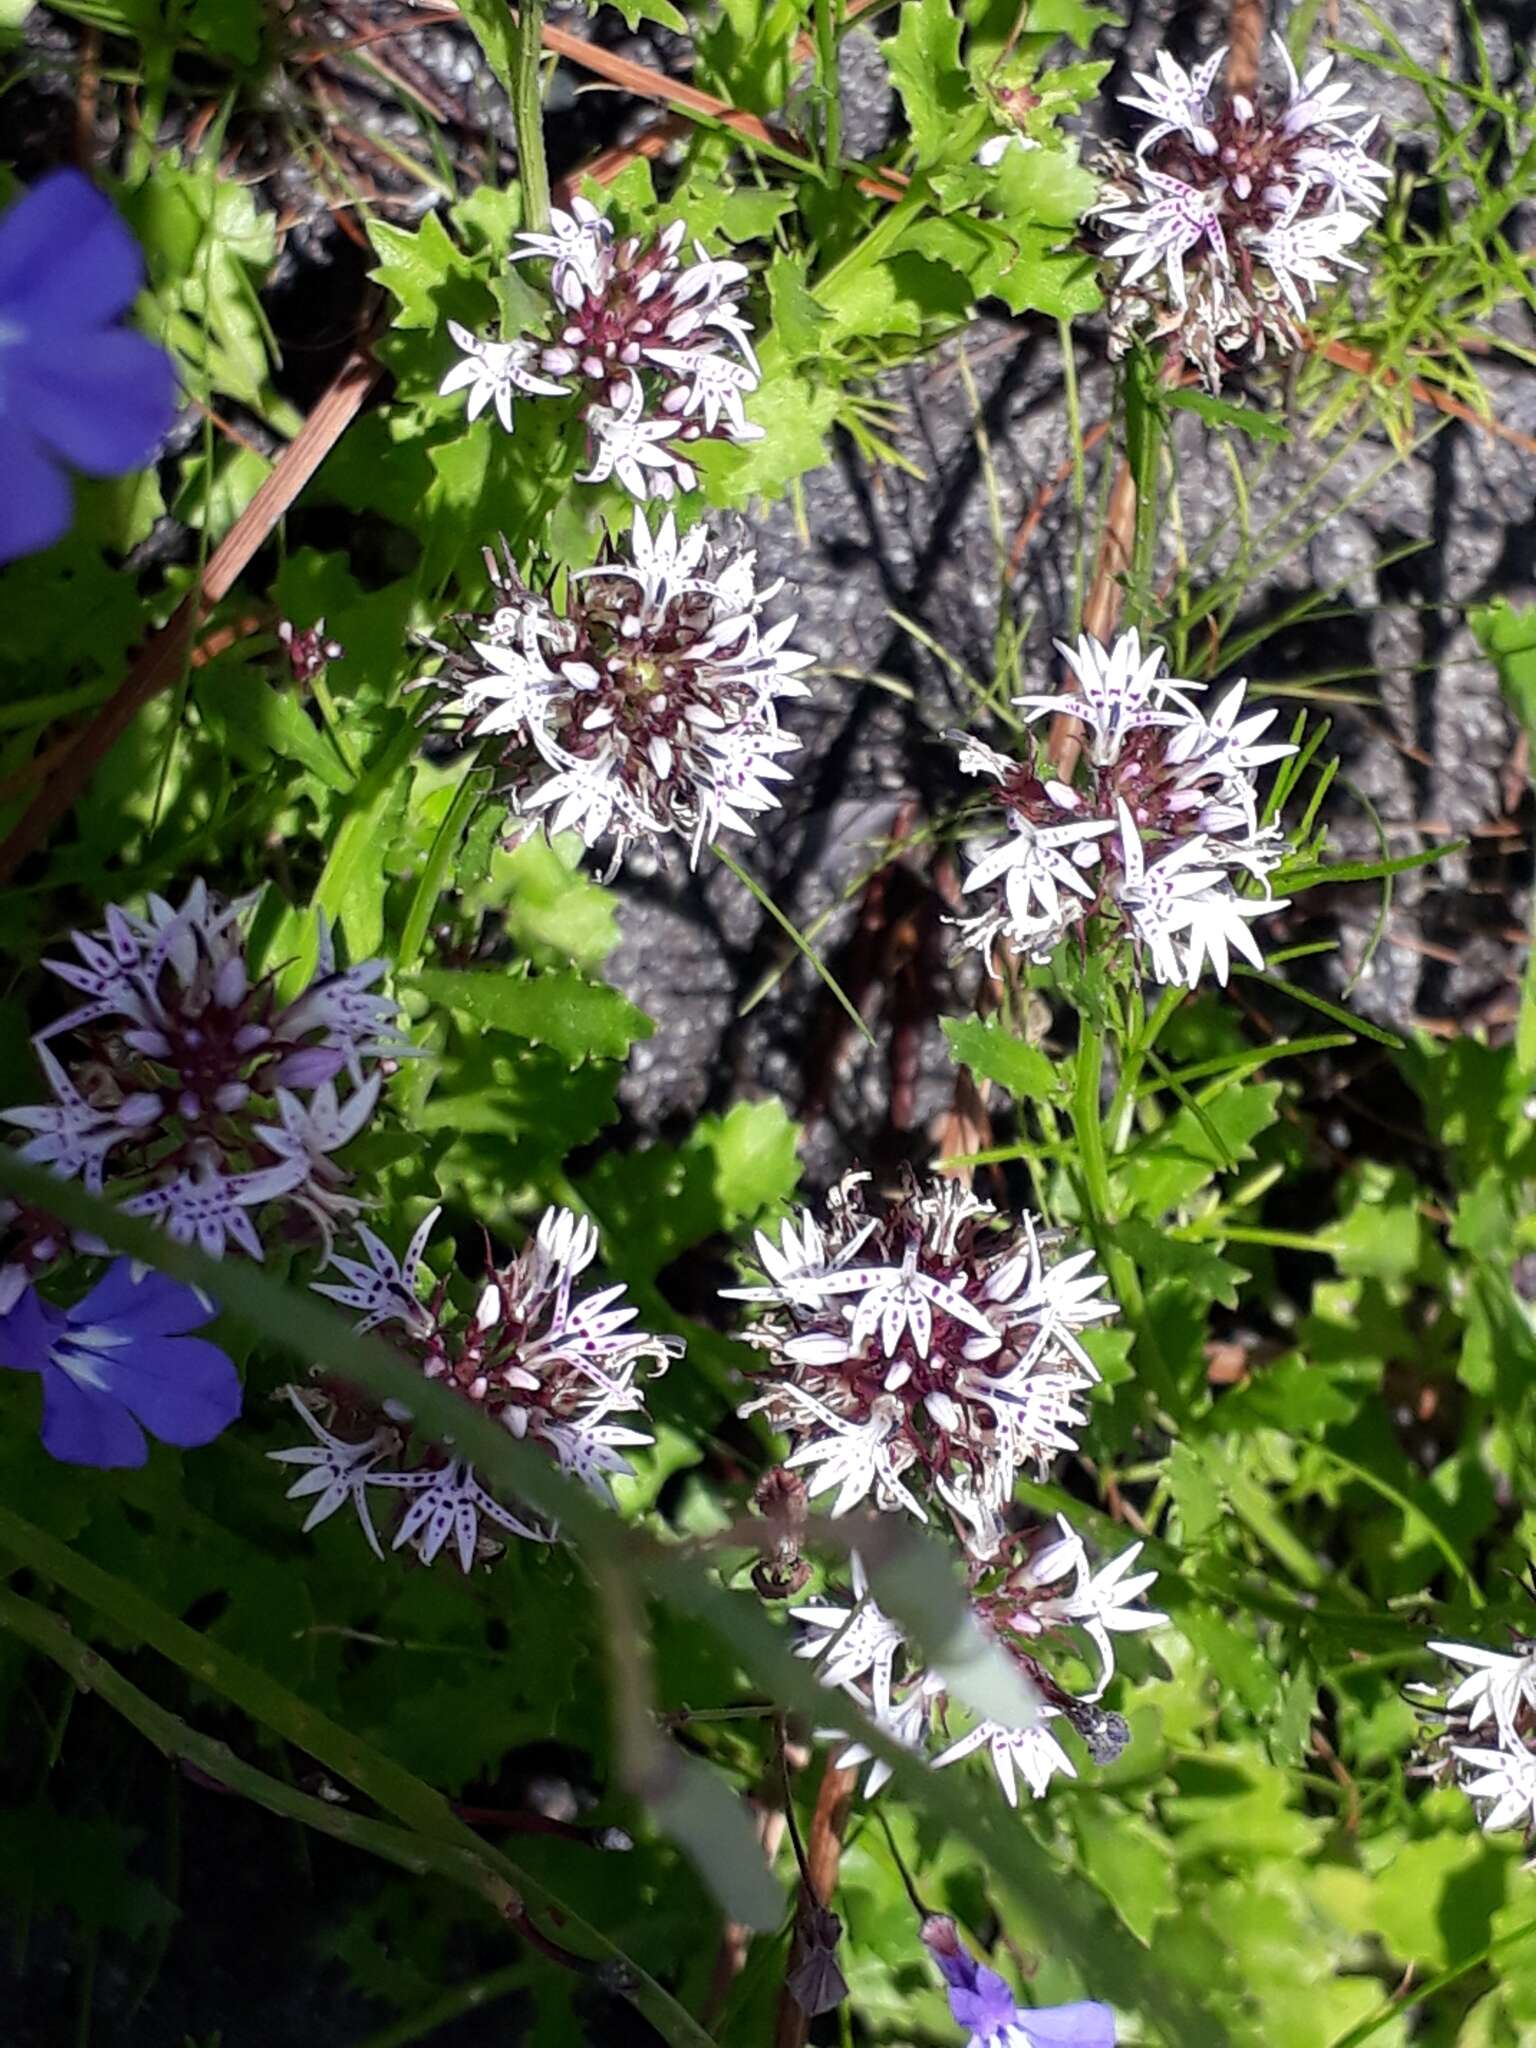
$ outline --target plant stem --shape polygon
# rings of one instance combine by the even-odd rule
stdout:
[[[822,149],[824,176],[829,184],[835,183],[842,152],[842,127],[838,57],[838,42],[840,31],[841,0],[814,0],[814,9],[818,80],[822,101]]]
[[[545,0],[520,0],[515,34],[516,58],[512,104],[524,213],[523,228],[539,234],[548,230],[551,209],[549,180],[542,125],[541,68]]]

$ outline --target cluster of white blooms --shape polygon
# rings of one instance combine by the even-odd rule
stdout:
[[[1267,339],[1286,351],[1296,346],[1307,305],[1345,269],[1363,267],[1345,253],[1369,230],[1383,203],[1390,173],[1365,147],[1376,125],[1374,117],[1352,131],[1344,122],[1362,111],[1347,103],[1349,87],[1327,80],[1333,59],[1323,59],[1299,78],[1282,38],[1273,38],[1286,79],[1283,93],[1225,93],[1218,84],[1224,49],[1189,72],[1160,50],[1155,74],[1136,74],[1139,92],[1122,96],[1122,103],[1152,119],[1132,154],[1113,148],[1103,158],[1105,190],[1096,210],[1114,235],[1105,252],[1120,265],[1109,303],[1113,352],[1120,353],[1133,337],[1170,335],[1216,387],[1226,360],[1248,350],[1261,355]]]
[[[174,1238],[219,1258],[231,1243],[256,1260],[262,1257],[261,1212],[302,1211],[328,1244],[333,1224],[358,1208],[336,1155],[364,1128],[377,1107],[386,1063],[414,1050],[397,1029],[397,1005],[373,989],[386,970],[382,959],[339,968],[328,924],[320,918],[315,969],[305,988],[291,1001],[279,1002],[270,976],[252,977],[247,958],[247,931],[254,898],[226,901],[196,881],[179,907],[152,893],[143,915],[109,905],[103,931],[72,934],[76,958],[44,963],[83,1000],[33,1040],[53,1100],[5,1110],[0,1115],[27,1133],[20,1156],[100,1193],[108,1182],[127,1213],[154,1219]],[[11,1291],[63,1249],[60,1227],[36,1212],[13,1210],[4,1286]]]
[[[515,1436],[542,1446],[559,1468],[610,1500],[609,1479],[630,1472],[624,1452],[653,1438],[615,1418],[644,1411],[640,1366],[661,1372],[683,1349],[680,1340],[631,1329],[637,1310],[626,1304],[622,1284],[576,1295],[575,1283],[597,1254],[597,1233],[590,1223],[561,1208],[546,1211],[531,1241],[507,1266],[492,1270],[472,1314],[460,1315],[449,1305],[446,1281],[436,1286],[428,1303],[419,1298],[423,1252],[438,1213],[434,1208],[418,1227],[402,1261],[366,1227],[358,1232],[365,1258],[332,1257],[341,1281],[314,1283],[317,1292],[359,1312],[358,1331],[394,1327],[403,1350],[427,1379],[443,1382]],[[450,1543],[464,1573],[502,1549],[481,1522],[528,1540],[549,1541],[557,1532],[535,1515],[500,1502],[448,1442],[418,1437],[411,1415],[392,1402],[381,1410],[343,1384],[286,1391],[314,1441],[267,1454],[279,1463],[302,1468],[287,1497],[311,1500],[305,1531],[350,1505],[375,1553],[382,1555],[369,1499],[376,1492],[406,1502],[393,1533],[393,1548],[409,1545],[429,1564]]]
[[[1081,1332],[1115,1313],[1087,1252],[1063,1254],[1027,1214],[1012,1226],[956,1180],[934,1178],[922,1187],[912,1181],[876,1214],[863,1205],[864,1173],[851,1173],[832,1191],[823,1219],[804,1209],[783,1224],[778,1243],[760,1232],[755,1243],[765,1283],[728,1291],[736,1298],[766,1306],[746,1337],[763,1355],[757,1391],[740,1408],[743,1415],[762,1412],[792,1443],[784,1465],[802,1478],[811,1497],[832,1493],[834,1516],[866,1501],[928,1520],[931,1508],[948,1511],[974,1559],[993,1558],[1004,1540],[1003,1514],[1018,1474],[1074,1447],[1082,1394],[1099,1376],[1080,1340]]]
[[[1233,684],[1208,716],[1190,698],[1205,685],[1166,674],[1163,650],[1144,650],[1134,629],[1106,649],[1085,635],[1074,649],[1058,644],[1078,683],[1078,691],[1015,698],[1031,726],[1062,712],[1082,724],[1083,743],[1072,782],[1062,780],[1034,735],[1026,759],[1013,759],[970,737],[959,742],[961,768],[996,782],[978,829],[988,833],[962,887],[986,906],[960,925],[965,942],[990,955],[999,942],[1044,961],[1067,933],[1100,918],[1131,937],[1147,971],[1164,985],[1195,985],[1207,964],[1224,985],[1233,953],[1263,967],[1251,922],[1287,906],[1269,892],[1268,877],[1285,856],[1283,835],[1260,823],[1255,771],[1294,752],[1288,743],[1263,740],[1276,713],[1244,714],[1245,683]],[[1238,877],[1258,883],[1261,894],[1240,894]]]
[[[551,834],[573,829],[589,847],[611,836],[615,869],[631,841],[681,835],[694,859],[722,830],[751,834],[752,818],[778,805],[773,785],[791,779],[780,758],[801,744],[779,724],[779,702],[809,694],[799,677],[812,658],[787,646],[795,619],[762,627],[759,616],[781,585],[754,586],[755,553],[718,553],[701,526],[679,537],[669,512],[653,533],[637,507],[627,554],[608,543],[595,567],[570,573],[563,609],[523,583],[510,559],[487,556],[498,604],[492,616],[460,619],[469,646],[447,656],[434,685],[466,736],[497,741],[503,790],[514,814],[540,817]]]
[[[820,1681],[851,1696],[890,1739],[942,1767],[984,1751],[1010,1804],[1017,1804],[1021,1783],[1038,1800],[1056,1776],[1076,1777],[1076,1767],[1050,1724],[1072,1726],[1097,1762],[1112,1761],[1128,1739],[1125,1721],[1098,1705],[1115,1671],[1114,1635],[1160,1627],[1168,1617],[1136,1603],[1155,1581],[1155,1572],[1131,1572],[1143,1546],[1134,1543],[1095,1573],[1079,1536],[1059,1517],[1057,1535],[1012,1540],[998,1559],[971,1567],[971,1603],[978,1621],[1012,1656],[1043,1697],[1038,1721],[1026,1729],[983,1720],[952,1741],[944,1730],[949,1708],[945,1681],[912,1656],[902,1633],[871,1598],[861,1560],[852,1559],[852,1589],[791,1610],[803,1631],[797,1654],[816,1660]],[[1086,1641],[1099,1671],[1087,1693],[1071,1693],[1040,1658],[1054,1645],[1084,1657]],[[863,1790],[872,1796],[888,1781],[890,1767],[858,1741],[843,1748],[837,1763],[848,1768],[871,1761]]]
[[[504,430],[512,431],[515,393],[560,397],[583,392],[591,468],[577,480],[598,483],[613,477],[636,499],[667,498],[696,487],[697,474],[685,451],[707,437],[743,442],[761,437],[762,429],[746,420],[743,402],[761,380],[748,325],[737,304],[748,271],[739,262],[713,259],[696,242],[693,262],[680,260],[684,226],[676,221],[649,244],[633,237],[617,244],[612,223],[579,196],[568,213],[556,209],[547,233],[519,233],[511,262],[549,258],[556,333],[551,341],[526,336],[500,341],[477,336],[456,322],[448,324],[462,356],[439,386],[444,395],[467,390],[470,419],[493,407]]]
[[[1456,1668],[1456,1677],[1437,1686],[1415,1685],[1408,1688],[1437,1723],[1429,1774],[1459,1785],[1477,1807],[1482,1827],[1491,1832],[1518,1828],[1536,1837],[1536,1639],[1517,1638],[1512,1654],[1454,1642],[1432,1642],[1428,1647]]]

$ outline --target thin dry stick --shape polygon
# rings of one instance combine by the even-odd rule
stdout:
[[[694,86],[671,79],[666,74],[595,46],[582,38],[546,25],[541,38],[545,48],[612,84],[641,97],[723,125],[748,138],[809,161],[809,152],[803,142],[788,132],[772,128],[755,115],[732,107],[729,103]],[[899,170],[857,167],[859,189],[870,195],[892,201],[902,198],[910,181]],[[455,19],[459,10],[445,0],[421,0],[421,13]]]
[[[824,1769],[811,1828],[806,1860],[806,1879],[800,1887],[800,1899],[814,1909],[829,1903],[838,1881],[843,1833],[847,1826],[858,1769],[844,1769],[829,1761]],[[806,2048],[811,2021],[787,1984],[781,1990],[773,2048]]]
[[[1227,67],[1227,81],[1230,94],[1253,98],[1258,84],[1265,24],[1264,0],[1233,0],[1229,29],[1229,51]]]
[[[1132,562],[1137,509],[1137,489],[1129,463],[1122,457],[1115,472],[1099,546],[1093,580],[1083,611],[1083,631],[1106,645],[1112,636],[1122,609],[1124,592],[1121,579]],[[1064,710],[1053,717],[1046,751],[1061,780],[1069,781],[1081,750],[1082,724],[1078,718]]]
[[[383,373],[368,350],[383,321],[378,317],[207,564],[200,585],[141,649],[124,682],[84,729],[0,847],[0,882],[9,879],[23,860],[42,843],[84,791],[97,765],[146,705],[181,674],[197,623],[231,588],[356,415]]]

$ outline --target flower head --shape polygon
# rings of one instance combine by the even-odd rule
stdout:
[[[493,1269],[471,1314],[451,1306],[445,1281],[422,1301],[422,1257],[437,1211],[422,1220],[402,1260],[369,1230],[361,1233],[362,1258],[332,1257],[341,1280],[315,1283],[316,1291],[359,1311],[358,1330],[395,1326],[402,1351],[427,1379],[442,1382],[517,1438],[540,1444],[556,1465],[604,1498],[611,1498],[609,1480],[630,1470],[624,1451],[653,1439],[616,1418],[643,1411],[642,1364],[661,1372],[683,1350],[679,1340],[636,1331],[621,1285],[579,1294],[575,1283],[597,1255],[597,1232],[570,1211],[547,1210],[530,1244],[504,1267]],[[392,1546],[410,1545],[430,1564],[449,1543],[466,1573],[495,1546],[482,1522],[519,1537],[546,1542],[557,1532],[535,1515],[500,1501],[449,1443],[422,1438],[410,1414],[392,1403],[382,1412],[348,1389],[337,1388],[330,1403],[347,1431],[344,1435],[320,1422],[311,1396],[289,1389],[313,1441],[268,1455],[301,1469],[288,1497],[312,1499],[306,1530],[349,1504],[376,1551],[370,1492],[405,1496]]]
[[[67,466],[94,476],[118,476],[148,463],[173,421],[176,383],[170,359],[148,339],[120,325],[144,279],[138,244],[107,201],[78,171],[65,168],[42,178],[0,218],[0,548],[0,562],[52,545],[68,530],[72,516]]]
[[[1333,59],[1324,59],[1300,78],[1279,35],[1274,40],[1284,77],[1283,90],[1250,97],[1226,92],[1218,85],[1224,50],[1189,72],[1160,50],[1154,72],[1136,74],[1137,91],[1122,96],[1122,104],[1150,118],[1132,154],[1116,148],[1105,156],[1106,191],[1096,210],[1112,235],[1104,253],[1119,265],[1110,303],[1112,352],[1121,353],[1134,335],[1174,334],[1214,388],[1230,358],[1272,343],[1284,352],[1296,347],[1308,304],[1345,269],[1363,267],[1346,252],[1367,233],[1383,203],[1389,172],[1365,147],[1376,125],[1374,118],[1352,129],[1344,124],[1362,110],[1346,104],[1349,87],[1329,78]]]
[[[953,1920],[935,1915],[924,1921],[920,1936],[945,1980],[953,2017],[970,2031],[967,2048],[1115,2048],[1115,2021],[1110,2007],[1096,2002],[1080,2002],[1058,2007],[1020,2008],[1005,1979],[973,1957],[960,1941]]]
[[[146,1433],[177,1447],[198,1447],[213,1441],[241,1412],[241,1386],[231,1360],[211,1343],[188,1334],[212,1320],[214,1309],[195,1291],[120,1258],[85,1297],[68,1309],[58,1309],[28,1286],[0,1319],[0,1366],[39,1374],[43,1382],[42,1443],[55,1459],[103,1468],[142,1467],[147,1457]]]
[[[1144,649],[1134,628],[1107,648],[1085,635],[1074,648],[1059,646],[1078,686],[1072,693],[1027,694],[1015,699],[1031,725],[1062,711],[1081,722],[1085,741],[1075,782],[1062,782],[1034,741],[1021,761],[967,738],[960,743],[960,766],[998,785],[981,815],[986,831],[962,888],[979,906],[960,926],[967,943],[987,953],[1002,941],[1035,959],[1046,959],[1068,932],[1092,923],[1130,938],[1151,974],[1164,984],[1194,986],[1206,966],[1225,984],[1234,954],[1263,967],[1252,922],[1287,906],[1268,892],[1267,879],[1284,852],[1279,833],[1260,824],[1256,772],[1295,751],[1291,744],[1264,738],[1277,714],[1244,710],[1245,684],[1233,685],[1209,714],[1192,700],[1203,684],[1168,675],[1162,649]],[[1246,878],[1260,883],[1263,894],[1242,895],[1236,885]]]
[[[518,234],[510,262],[549,261],[554,339],[488,340],[450,322],[451,335],[463,355],[439,386],[443,395],[465,389],[471,419],[492,406],[504,429],[512,431],[514,394],[582,395],[593,459],[583,481],[617,480],[636,499],[670,498],[698,481],[686,451],[704,437],[744,442],[762,434],[746,417],[743,402],[761,380],[747,323],[736,307],[748,271],[740,263],[713,259],[695,242],[692,262],[682,259],[683,224],[676,221],[653,241],[617,240],[611,224],[587,200],[576,197],[569,212],[553,210],[548,232]]]
[[[20,1156],[99,1192],[109,1178],[129,1213],[153,1217],[174,1237],[220,1257],[231,1241],[253,1258],[262,1257],[260,1213],[297,1210],[327,1241],[334,1222],[356,1211],[338,1155],[373,1117],[383,1081],[375,1062],[413,1050],[396,1028],[396,1005],[374,990],[385,962],[339,968],[328,926],[320,924],[315,972],[297,998],[280,1003],[270,976],[253,978],[247,959],[247,922],[253,899],[226,902],[197,881],[178,906],[152,893],[143,913],[108,905],[104,930],[72,934],[74,954],[45,963],[81,1000],[33,1040],[52,1100],[0,1112],[24,1133]]]
[[[867,1498],[927,1520],[932,1509],[950,1512],[976,1557],[992,1556],[1002,1540],[1002,1513],[1018,1473],[1074,1446],[1080,1396],[1097,1376],[1079,1333],[1114,1313],[1087,1253],[1060,1256],[1027,1215],[1008,1228],[993,1209],[953,1180],[911,1183],[875,1214],[864,1208],[862,1174],[850,1174],[835,1189],[824,1221],[804,1212],[783,1227],[779,1243],[759,1233],[757,1251],[765,1282],[727,1292],[766,1309],[746,1337],[763,1355],[760,1386],[740,1412],[763,1412],[792,1442],[786,1465],[802,1474],[812,1497],[836,1490],[831,1512],[841,1515]]]
[[[716,551],[700,526],[679,537],[670,513],[652,530],[637,507],[627,550],[608,545],[595,567],[571,574],[563,610],[524,584],[510,560],[488,557],[499,603],[491,617],[465,619],[468,650],[449,652],[435,685],[466,735],[497,742],[504,790],[514,814],[539,819],[551,835],[573,829],[589,847],[611,839],[615,866],[632,842],[680,835],[694,858],[722,831],[752,833],[752,819],[779,804],[774,786],[791,778],[781,759],[801,744],[779,724],[779,703],[808,693],[799,678],[812,659],[787,646],[794,618],[763,626],[759,615],[780,586],[755,587],[753,554]]]
[[[1482,1827],[1491,1833],[1519,1827],[1536,1840],[1536,1639],[1516,1638],[1512,1653],[1470,1644],[1438,1641],[1427,1646],[1455,1667],[1455,1677],[1436,1686],[1410,1686],[1421,1708],[1435,1723],[1426,1774],[1457,1784],[1476,1805]]]

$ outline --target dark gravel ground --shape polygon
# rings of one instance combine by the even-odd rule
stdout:
[[[1362,669],[1333,712],[1343,769],[1329,813],[1337,854],[1371,858],[1385,838],[1393,855],[1492,827],[1501,834],[1398,882],[1379,943],[1380,891],[1363,887],[1311,902],[1342,942],[1318,981],[1390,1026],[1498,1018],[1518,969],[1527,840],[1510,833],[1503,788],[1514,732],[1464,619],[1466,608],[1500,594],[1527,603],[1536,592],[1536,466],[1518,447],[1449,421],[1420,451],[1371,485],[1389,450],[1373,433],[1338,461],[1301,431],[1252,486],[1252,524],[1294,534],[1320,526],[1248,586],[1238,630],[1278,617],[1304,590],[1338,590],[1343,616],[1275,635],[1248,664],[1256,682],[1291,687],[1322,673]],[[825,664],[817,701],[795,720],[806,739],[805,769],[783,815],[765,826],[752,866],[802,932],[863,872],[905,801],[941,817],[962,794],[938,733],[968,716],[966,688],[892,619],[899,612],[988,682],[1001,588],[987,468],[1009,538],[1068,454],[1056,336],[984,318],[964,340],[980,404],[979,424],[952,351],[893,380],[898,446],[925,474],[871,470],[847,444],[804,488],[804,523],[789,501],[764,509],[754,525],[763,565],[799,588],[800,640]],[[918,1073],[909,1143],[920,1151],[952,1096],[953,1076],[929,1001],[927,1023],[912,1015],[913,980],[887,985],[893,951],[871,963],[856,939],[857,902],[819,940],[841,972],[872,968],[873,1049],[841,1031],[803,962],[791,965],[771,998],[744,1018],[738,1013],[766,967],[787,961],[787,944],[727,875],[627,875],[618,979],[658,1021],[657,1036],[635,1053],[626,1098],[641,1129],[664,1127],[745,1087],[832,1104],[808,1135],[807,1168],[815,1179],[890,1148],[891,1030],[898,1025],[898,1067]],[[1052,672],[1051,637],[1068,629],[1076,529],[1069,491],[1056,492],[1005,599],[1026,627],[1031,688]],[[1225,454],[1192,416],[1176,434],[1185,546],[1211,541],[1213,574],[1230,564],[1232,487]],[[1143,4],[1100,44],[1119,50],[1115,85],[1163,39],[1180,55],[1219,41],[1224,10]],[[1455,0],[1399,0],[1382,11],[1421,64],[1469,63]],[[878,146],[889,117],[870,41],[850,37],[845,82],[854,149]],[[1528,62],[1536,8],[1480,8],[1495,72],[1506,80]],[[1416,89],[1373,75],[1369,98],[1401,152],[1415,151]],[[1500,419],[1536,433],[1536,375],[1490,367],[1487,383]],[[1092,325],[1077,343],[1084,420],[1108,412],[1110,373]],[[894,916],[917,905],[919,924],[939,908],[917,862],[905,869]],[[951,988],[939,932],[921,978],[953,1010],[967,992]],[[1377,565],[1415,539],[1429,546],[1387,568]],[[1286,513],[1327,468],[1304,512]],[[807,1003],[825,1014],[808,1034]]]

